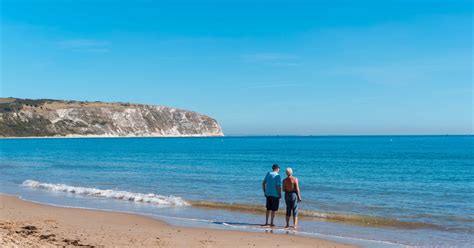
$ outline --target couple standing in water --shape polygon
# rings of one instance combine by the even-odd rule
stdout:
[[[280,169],[279,165],[275,164],[272,167],[272,171],[267,173],[263,181],[262,186],[263,191],[266,198],[266,217],[265,226],[274,226],[274,220],[275,212],[278,211],[281,195],[281,191],[285,192],[286,214],[286,224],[285,228],[289,227],[290,218],[293,214],[293,221],[294,225],[293,228],[296,228],[298,223],[298,203],[301,202],[301,197],[298,180],[297,178],[293,176],[293,172],[292,168],[287,168],[286,173],[287,177],[283,181],[283,189],[282,187],[282,183],[280,175],[279,176]],[[269,217],[271,218],[269,223]]]

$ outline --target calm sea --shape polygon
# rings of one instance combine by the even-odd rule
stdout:
[[[299,231],[289,233],[313,236],[376,247],[385,245],[448,246],[474,246],[474,136],[370,136],[342,137],[235,137],[213,138],[101,138],[47,139],[0,139],[0,192],[19,195],[24,199],[58,205],[135,212],[155,217],[179,225],[264,231],[256,225],[264,221],[261,212],[265,200],[261,191],[261,181],[274,162],[283,168],[292,167],[301,184],[302,195],[301,212],[302,222]],[[279,215],[277,223],[283,225],[283,217]],[[287,232],[277,227],[274,232]]]

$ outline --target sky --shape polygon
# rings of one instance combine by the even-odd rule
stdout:
[[[227,135],[370,135],[393,134],[472,134],[474,121],[473,106],[473,2],[464,0],[332,1],[204,0],[200,1],[102,0],[87,1],[75,0],[0,0],[1,15],[0,97],[40,98],[97,101],[127,102],[162,105],[187,109],[206,114],[218,120]]]

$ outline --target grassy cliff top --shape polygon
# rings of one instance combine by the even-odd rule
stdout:
[[[53,109],[57,109],[72,108],[81,107],[85,108],[92,107],[109,107],[120,108],[134,106],[142,106],[142,104],[120,103],[114,103],[95,101],[91,102],[87,101],[61,100],[49,99],[29,99],[13,98],[0,98],[0,112],[12,112],[17,111],[24,108],[30,108]]]

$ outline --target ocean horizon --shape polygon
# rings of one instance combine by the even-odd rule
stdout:
[[[79,138],[135,138],[214,138],[231,137],[240,138],[244,137],[248,138],[269,137],[439,137],[454,136],[452,137],[461,136],[474,136],[474,134],[465,133],[467,134],[299,134],[283,134],[279,135],[273,134],[225,134],[222,136],[193,135],[171,136],[129,136],[89,135],[73,135],[65,136],[61,135],[55,136],[28,136],[22,137],[14,136],[10,137],[0,136],[0,139],[29,139],[27,138],[36,139],[50,139],[61,138],[65,139],[72,138],[70,139]]]

